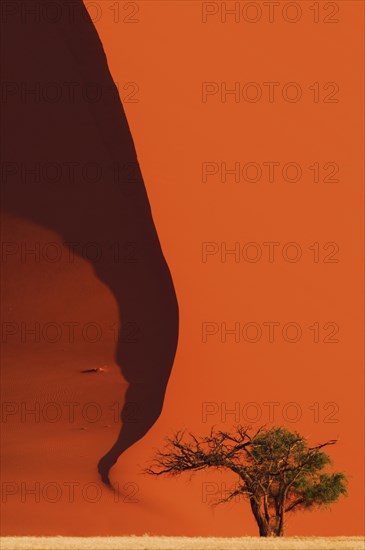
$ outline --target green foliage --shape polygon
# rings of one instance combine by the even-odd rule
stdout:
[[[297,508],[310,508],[314,506],[328,505],[337,501],[341,495],[347,496],[347,479],[343,473],[335,473],[329,474],[321,472],[325,467],[332,464],[330,457],[319,449],[310,449],[307,441],[296,432],[292,432],[282,427],[275,427],[268,430],[263,430],[258,436],[253,439],[250,454],[247,458],[247,467],[263,485],[262,492],[265,492],[265,485],[271,484],[271,491],[273,495],[277,494],[282,487],[287,487],[286,499],[289,503],[288,507],[294,504],[290,510]]]
[[[315,505],[322,506],[322,505],[327,506],[338,501],[340,495],[347,496],[347,481],[346,476],[342,473],[336,472],[331,474],[321,473],[317,478],[304,478],[302,481],[302,485],[300,488],[296,487],[296,494],[303,496],[303,508],[309,508]]]

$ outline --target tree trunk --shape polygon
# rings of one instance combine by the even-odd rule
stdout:
[[[262,512],[259,504],[254,497],[251,497],[250,500],[251,509],[256,521],[259,528],[259,537],[282,537],[284,534],[284,511],[281,507],[278,511],[279,513],[274,517],[270,518],[271,520],[267,521],[266,517]]]
[[[266,537],[271,535],[270,528],[269,530],[269,525],[264,516],[263,516],[259,505],[254,497],[251,497],[250,500],[251,509],[255,518],[256,521],[259,528],[259,533],[260,537]]]
[[[284,509],[282,508],[278,517],[278,520],[276,530],[276,536],[283,536],[284,534]]]

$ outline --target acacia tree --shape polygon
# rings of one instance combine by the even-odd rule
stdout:
[[[185,432],[179,432],[172,438],[167,439],[167,445],[162,451],[158,451],[150,467],[144,471],[154,476],[166,475],[175,476],[187,471],[205,470],[211,468],[232,470],[238,477],[238,483],[218,502],[227,502],[241,494],[248,499],[261,536],[283,536],[285,515],[301,509],[309,509],[319,506],[325,506],[337,501],[341,495],[346,495],[347,480],[344,474],[339,472],[327,473],[323,469],[332,463],[330,457],[321,449],[336,443],[336,439],[310,447],[306,439],[297,433],[282,427],[261,428],[251,435],[250,428],[237,426],[233,433],[212,430],[208,436],[199,438],[191,434],[185,439]]]

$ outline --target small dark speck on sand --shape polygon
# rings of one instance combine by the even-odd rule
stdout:
[[[98,366],[98,368],[93,368],[79,371],[82,373],[98,373],[103,372],[106,370]]]

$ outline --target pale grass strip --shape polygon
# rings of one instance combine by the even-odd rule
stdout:
[[[286,537],[278,539],[264,539],[257,537],[225,538],[187,537],[155,537],[147,536],[111,537],[1,537],[1,550],[365,550],[365,540],[361,537]]]

